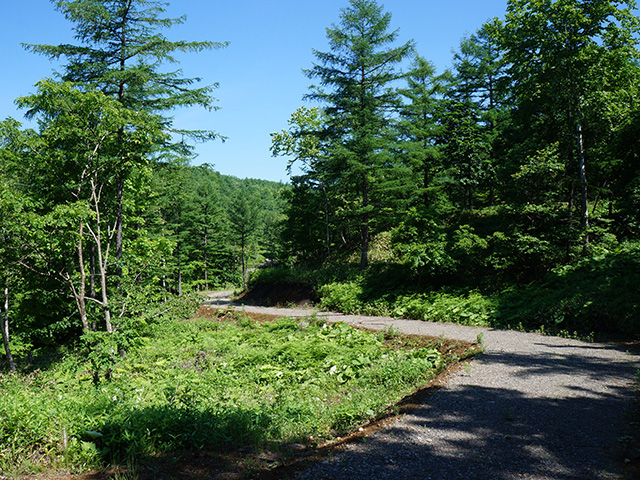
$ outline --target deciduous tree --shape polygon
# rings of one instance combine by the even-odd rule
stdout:
[[[580,192],[580,216],[582,220],[584,248],[589,246],[589,205],[587,185],[588,171],[597,172],[605,159],[596,157],[599,142],[608,138],[607,134],[620,119],[619,114],[627,110],[631,99],[629,93],[637,82],[638,40],[638,20],[631,12],[636,6],[634,1],[595,0],[591,1],[565,0],[509,0],[506,19],[499,38],[507,60],[511,91],[517,106],[516,118],[522,140],[529,140],[536,136],[536,148],[558,142],[560,154],[565,158],[569,178],[577,178]],[[572,185],[570,181],[569,186],[570,195],[569,206],[573,204]]]

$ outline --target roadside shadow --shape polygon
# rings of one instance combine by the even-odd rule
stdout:
[[[581,356],[575,353],[559,355],[552,352],[538,354],[487,353],[478,359],[490,372],[493,367],[507,368],[511,373],[510,379],[499,386],[491,386],[491,378],[486,378],[480,386],[468,375],[463,372],[455,385],[441,389],[426,403],[389,428],[376,433],[372,437],[345,447],[341,453],[313,466],[310,472],[301,472],[293,478],[364,479],[476,479],[581,480],[622,478],[615,472],[624,453],[624,446],[619,440],[625,429],[625,414],[634,395],[630,385],[635,369],[633,362]],[[562,376],[546,384],[545,377]],[[527,382],[535,387],[526,389],[519,387]]]

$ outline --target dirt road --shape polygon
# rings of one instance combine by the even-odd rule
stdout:
[[[427,322],[315,312],[309,309],[284,309],[232,305],[226,293],[213,294],[207,304],[286,316],[305,316],[315,314],[330,321],[339,321],[374,329],[394,328],[405,333],[438,336],[473,341],[481,336],[486,352],[450,378],[446,387],[439,390],[426,404],[360,443],[346,445],[338,455],[297,475],[295,479],[466,479],[492,479],[569,480],[634,478],[632,472],[640,458],[640,452],[626,445],[625,438],[629,424],[628,414],[634,398],[636,373],[640,365],[640,358],[619,347],[527,333]]]

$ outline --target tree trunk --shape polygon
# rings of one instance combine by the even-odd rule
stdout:
[[[166,260],[164,257],[162,260],[163,269],[162,280],[163,300],[165,304],[167,302],[166,287],[166,273],[165,275],[166,269]]]
[[[242,279],[243,289],[246,288],[246,272],[245,251],[245,237],[244,233],[241,237],[241,261],[242,275]]]
[[[116,197],[116,216],[115,250],[115,268],[117,279],[117,286],[119,290],[121,286],[123,272],[121,262],[123,251],[123,206],[124,184],[124,178],[118,178]]]
[[[181,264],[181,260],[180,243],[178,243],[177,246],[178,271],[178,277],[177,281],[178,285],[178,296],[182,296],[182,277]]]
[[[584,149],[583,144],[583,137],[581,124],[577,124],[576,128],[576,132],[578,147],[579,173],[581,185],[581,199],[582,221],[584,232],[584,248],[586,251],[589,247],[589,212],[588,207],[587,184],[585,165]]]
[[[113,328],[111,322],[111,314],[109,306],[108,297],[107,272],[107,265],[106,258],[102,258],[101,246],[98,243],[98,255],[100,260],[99,269],[101,292],[101,296],[102,300],[101,304],[103,311],[105,322],[105,328],[108,333],[113,333]]]
[[[178,285],[177,288],[178,292],[178,296],[182,296],[182,282],[181,259],[181,244],[179,239],[176,246],[177,259],[178,275],[177,281]],[[182,212],[178,211],[177,222],[179,226],[181,223],[181,213]],[[182,233],[178,231],[176,234],[178,235],[178,239],[180,238],[179,234]]]
[[[86,298],[86,273],[84,261],[84,253],[83,249],[84,243],[84,222],[81,222],[79,229],[79,236],[77,248],[78,258],[78,267],[80,275],[79,288],[76,294],[76,301],[81,320],[82,327],[84,332],[89,332],[89,326],[87,317]]]
[[[368,197],[369,196],[368,185],[366,178],[363,181],[363,207],[365,210],[362,227],[361,228],[361,253],[360,270],[363,271],[368,267],[368,261],[369,239],[370,234],[369,219],[369,213],[366,208],[369,206]]]
[[[566,257],[569,258],[571,254],[571,250],[573,245],[571,238],[571,232],[573,228],[573,219],[574,197],[574,181],[570,181],[569,185],[568,194],[568,199],[567,222],[569,234],[567,239],[566,252]]]
[[[9,339],[9,291],[8,286],[5,285],[4,290],[4,306],[3,308],[4,314],[1,319],[0,317],[3,342],[7,360],[9,364],[10,370],[15,372],[16,368],[14,360],[10,350]]]
[[[204,282],[205,290],[207,291],[209,290],[208,281],[207,255],[207,230],[205,227],[204,233],[203,246],[203,250]]]
[[[92,299],[96,299],[96,286],[95,282],[96,272],[96,255],[95,244],[91,242],[90,251],[90,296]],[[94,315],[94,319],[91,326],[92,331],[97,331],[97,320]]]
[[[96,182],[91,180],[93,207],[95,215],[95,230],[88,229],[92,232],[92,236],[96,249],[98,263],[100,287],[101,291],[101,300],[100,304],[103,310],[105,322],[105,328],[108,333],[114,332],[111,322],[111,314],[108,297],[108,274],[107,270],[109,262],[109,242],[107,241],[104,251],[102,247],[103,241],[102,233],[100,201],[100,192]]]

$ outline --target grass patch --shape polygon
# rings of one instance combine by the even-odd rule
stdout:
[[[427,384],[450,363],[474,352],[469,344],[442,340],[406,337],[393,332],[371,332],[359,330],[342,323],[326,324],[315,319],[265,318],[201,308],[198,318],[184,322],[166,321],[148,327],[138,344],[116,366],[111,381],[94,386],[87,359],[69,353],[50,367],[28,373],[0,376],[0,471],[13,476],[55,469],[80,472],[112,465],[145,465],[195,452],[260,459],[260,451],[285,455],[293,445],[309,448],[344,435],[360,425],[388,413],[398,401]]]

